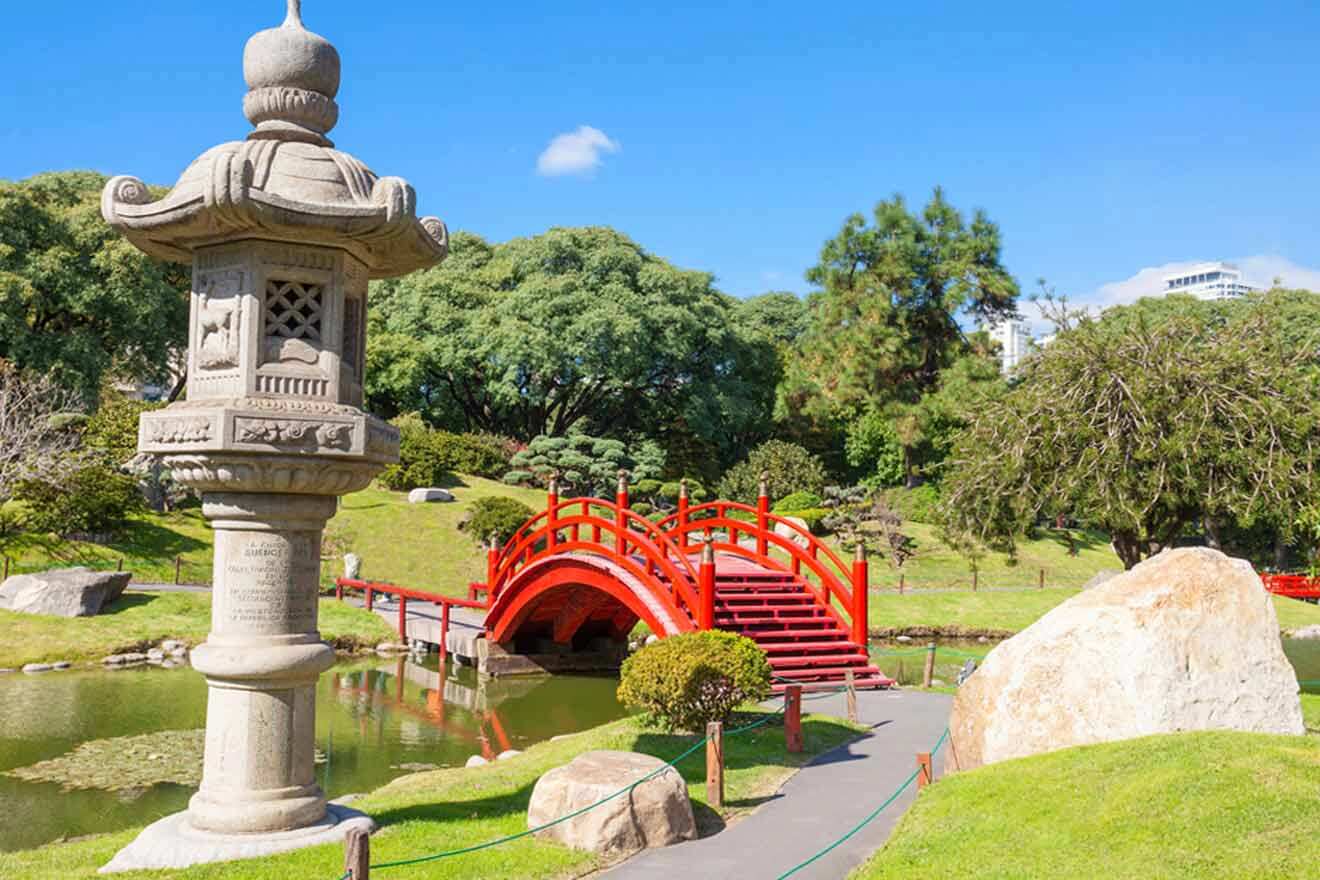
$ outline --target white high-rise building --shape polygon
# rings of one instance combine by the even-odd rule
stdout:
[[[1008,320],[986,326],[987,332],[1001,345],[1001,369],[1004,374],[1009,374],[1014,370],[1030,351],[1031,338],[1029,326],[1026,322]]]
[[[1256,290],[1256,288],[1243,282],[1241,270],[1229,263],[1218,261],[1198,264],[1178,273],[1165,276],[1162,294],[1185,293],[1206,300],[1236,298]]]

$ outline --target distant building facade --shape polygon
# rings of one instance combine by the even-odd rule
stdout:
[[[1030,352],[1032,340],[1027,322],[1008,320],[989,325],[984,328],[1000,345],[1001,371],[1005,374],[1011,373]]]
[[[1229,299],[1243,296],[1258,289],[1243,282],[1241,270],[1229,263],[1218,261],[1198,264],[1187,269],[1164,277],[1164,287],[1159,294],[1189,294],[1204,300]]]

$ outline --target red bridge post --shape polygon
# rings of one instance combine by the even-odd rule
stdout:
[[[689,493],[687,479],[682,477],[679,484],[678,509],[677,513],[678,543],[680,550],[686,551],[688,541],[685,529],[688,523]]]
[[[626,512],[629,508],[630,502],[628,484],[628,474],[626,470],[619,469],[616,490],[616,525],[618,532],[616,539],[616,549],[620,556],[627,556],[627,541],[626,537],[627,525]]]
[[[786,748],[789,753],[800,753],[803,749],[803,740],[801,726],[801,714],[802,686],[798,684],[789,684],[786,688],[784,722]]]
[[[715,557],[713,544],[708,538],[702,547],[699,573],[699,587],[700,609],[698,624],[699,629],[704,630],[714,629],[715,584],[716,578]]]
[[[548,487],[547,504],[547,549],[553,549],[557,542],[557,533],[555,528],[557,517],[557,508],[559,499],[558,479],[559,475],[557,471],[551,475]]]
[[[863,647],[868,644],[868,608],[869,570],[864,543],[859,539],[856,545],[852,567],[852,580],[851,635],[854,642]]]
[[[757,553],[763,556],[767,555],[768,543],[766,535],[768,524],[768,518],[770,503],[768,488],[769,475],[768,471],[762,471],[759,480],[757,504]],[[732,540],[736,544],[736,537],[731,536]]]
[[[397,626],[399,637],[405,645],[407,642],[407,631],[406,627],[407,617],[407,596],[399,595],[398,617]]]
[[[496,574],[499,552],[499,545],[498,536],[492,532],[489,538],[486,554],[486,589],[488,601],[493,601]]]

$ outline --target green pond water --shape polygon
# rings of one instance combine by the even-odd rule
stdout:
[[[472,669],[451,664],[441,674],[433,657],[424,665],[400,660],[337,667],[320,678],[317,695],[317,778],[330,797],[369,791],[418,768],[403,765],[462,766],[474,753],[492,757],[507,748],[521,749],[548,738],[602,724],[626,714],[615,698],[616,680],[608,677],[560,676],[480,681]],[[146,667],[137,669],[0,676],[0,851],[27,848],[60,839],[142,825],[185,807],[194,787],[166,783],[125,791],[66,789],[58,783],[30,782],[3,775],[3,771],[58,757],[87,741],[163,731],[197,729],[205,724],[206,687],[201,675],[190,669],[165,670]]]
[[[888,675],[903,685],[918,685],[922,683],[925,658],[925,642],[915,641],[908,643],[889,642],[873,643],[871,651],[873,661]],[[995,645],[963,640],[943,640],[937,642],[936,662],[933,677],[949,685],[954,684],[959,671],[970,655],[978,664]],[[1299,680],[1303,682],[1303,690],[1310,693],[1320,693],[1320,640],[1283,639],[1284,652],[1293,665]]]

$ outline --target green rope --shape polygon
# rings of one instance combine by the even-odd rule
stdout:
[[[776,880],[784,880],[822,858],[858,833],[878,816],[900,796],[917,778],[921,771],[918,769],[913,772],[888,798],[850,830],[832,843],[809,858],[799,863],[777,877]],[[946,728],[931,751],[932,760],[949,736],[949,729]]]
[[[640,785],[670,769],[706,744],[708,737],[703,736],[698,742],[661,767],[621,789],[593,803],[544,824],[510,835],[470,846],[419,857],[385,862],[369,866],[373,870],[377,870],[423,863],[482,850],[523,838],[549,828],[587,812],[633,790]],[[782,707],[777,711],[749,724],[725,732],[727,736],[739,735],[766,724],[785,711]],[[348,873],[338,880],[347,880]]]

